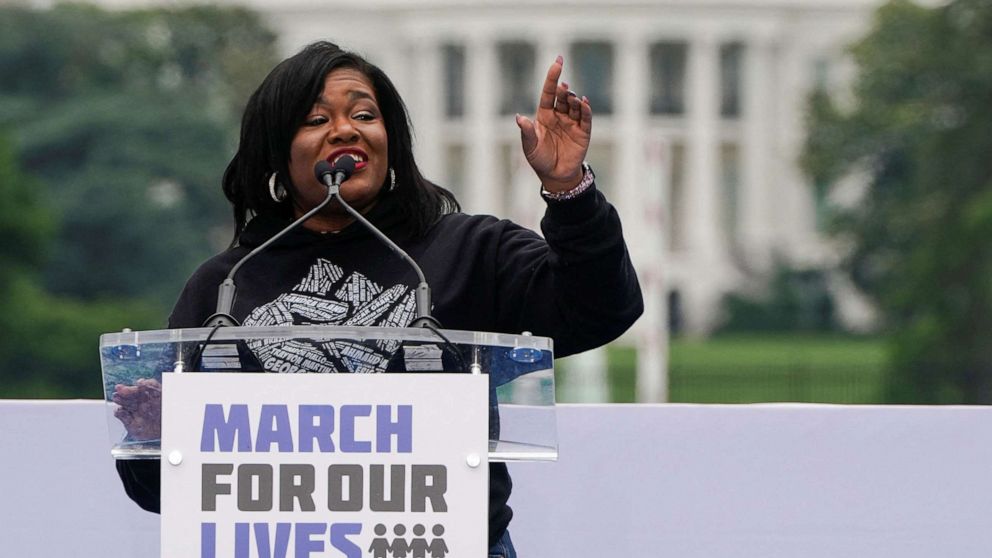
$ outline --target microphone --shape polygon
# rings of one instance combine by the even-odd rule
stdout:
[[[363,216],[344,201],[340,194],[340,184],[352,175],[355,168],[355,160],[349,155],[345,155],[336,160],[334,167],[326,161],[321,161],[316,164],[314,170],[316,178],[328,187],[329,197],[333,196],[355,219],[361,223],[391,250],[403,259],[414,269],[419,281],[415,294],[415,298],[417,317],[411,322],[411,327],[427,327],[431,329],[441,328],[440,323],[430,314],[431,304],[430,288],[420,267],[410,256]]]
[[[339,158],[333,166],[328,161],[319,161],[315,167],[314,171],[318,181],[328,186],[332,191],[332,195],[339,191],[341,183],[348,179],[354,173],[356,165],[355,159],[348,154]]]
[[[235,275],[246,262],[290,231],[300,225],[319,211],[330,202],[334,195],[340,187],[341,182],[345,181],[355,171],[355,162],[353,158],[347,156],[340,159],[337,165],[333,166],[323,160],[317,165],[328,177],[327,183],[318,173],[318,179],[323,183],[334,184],[334,188],[329,188],[328,194],[322,202],[250,252],[235,264],[219,287],[216,311],[204,323],[204,327],[239,326],[238,322],[230,313],[232,309],[236,292],[236,286],[234,282]]]

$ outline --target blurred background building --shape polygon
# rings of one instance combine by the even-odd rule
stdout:
[[[437,2],[382,0],[353,4],[318,2],[248,2],[265,14],[273,26],[287,55],[310,41],[329,38],[368,55],[395,78],[413,111],[419,160],[428,173],[455,191],[468,211],[495,213],[535,227],[543,210],[531,194],[537,186],[522,161],[513,113],[532,114],[543,74],[558,53],[566,57],[564,80],[590,99],[595,112],[594,143],[589,156],[602,188],[621,210],[642,279],[657,298],[653,306],[673,328],[703,335],[716,325],[721,294],[748,286],[748,279],[768,274],[776,257],[798,266],[820,267],[835,255],[818,231],[820,200],[797,168],[804,135],[803,114],[813,88],[840,88],[845,81],[844,48],[863,33],[876,1],[741,0],[701,1],[483,1]],[[865,314],[845,307],[848,322],[863,326]]]
[[[418,160],[428,175],[454,191],[467,211],[502,215],[536,229],[543,210],[533,175],[523,159],[513,114],[532,115],[543,74],[558,53],[566,58],[564,78],[594,109],[593,143],[589,155],[601,188],[619,209],[647,301],[646,314],[621,342],[637,346],[639,397],[664,401],[668,330],[702,336],[720,324],[721,301],[727,292],[763,290],[778,264],[805,270],[835,267],[838,251],[821,234],[823,200],[797,167],[804,138],[804,112],[811,90],[843,88],[851,70],[843,49],[864,33],[876,0],[741,0],[431,1],[367,0],[360,3],[248,0],[275,29],[286,55],[315,40],[328,39],[366,54],[395,79],[413,114]],[[840,320],[850,328],[865,329],[871,326],[871,312],[839,273],[828,276]],[[594,371],[582,383],[594,400],[606,381],[595,379],[605,359],[601,351],[577,360],[573,366]]]

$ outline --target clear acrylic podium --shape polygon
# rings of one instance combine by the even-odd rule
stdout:
[[[112,455],[117,459],[152,459],[160,457],[162,374],[217,372],[240,373],[285,373],[278,363],[295,362],[294,370],[310,373],[364,373],[379,372],[411,374],[437,372],[488,375],[490,388],[489,461],[556,461],[557,444],[552,340],[543,337],[449,330],[439,330],[444,338],[427,328],[344,327],[336,326],[282,326],[278,327],[251,327],[199,328],[111,333],[100,337],[100,353]]]

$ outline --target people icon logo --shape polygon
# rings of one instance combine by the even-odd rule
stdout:
[[[394,537],[391,541],[386,539],[387,527],[380,523],[374,527],[375,538],[373,539],[368,551],[374,558],[445,558],[449,551],[446,542],[442,537],[444,533],[444,526],[440,524],[434,525],[432,529],[433,538],[429,541],[424,537],[426,531],[425,525],[417,524],[412,528],[413,537],[409,539],[405,538],[406,526],[401,524],[395,525],[393,529]]]

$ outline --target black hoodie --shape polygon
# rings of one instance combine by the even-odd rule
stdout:
[[[526,331],[553,339],[556,358],[577,353],[608,343],[629,328],[643,310],[640,289],[624,243],[618,213],[594,187],[568,201],[550,201],[541,227],[546,239],[507,220],[457,213],[444,216],[421,238],[409,234],[397,204],[386,195],[365,215],[419,263],[433,291],[434,315],[446,329],[515,333]],[[283,325],[324,324],[366,326],[407,326],[414,317],[413,293],[418,279],[410,267],[356,222],[339,232],[323,234],[302,228],[294,230],[248,262],[239,271],[235,279],[238,289],[232,315],[245,325]],[[169,319],[169,328],[199,327],[216,308],[217,288],[237,261],[289,223],[261,216],[251,219],[237,246],[205,262],[187,283]],[[146,510],[159,512],[159,461],[117,461],[117,467],[128,495]],[[504,463],[490,464],[489,545],[495,544],[505,530],[513,513],[507,504],[512,485]],[[354,371],[381,371],[386,364],[372,356],[365,362],[344,363]],[[339,370],[343,363],[326,353],[313,358],[332,361]],[[291,363],[264,362],[267,370]]]

